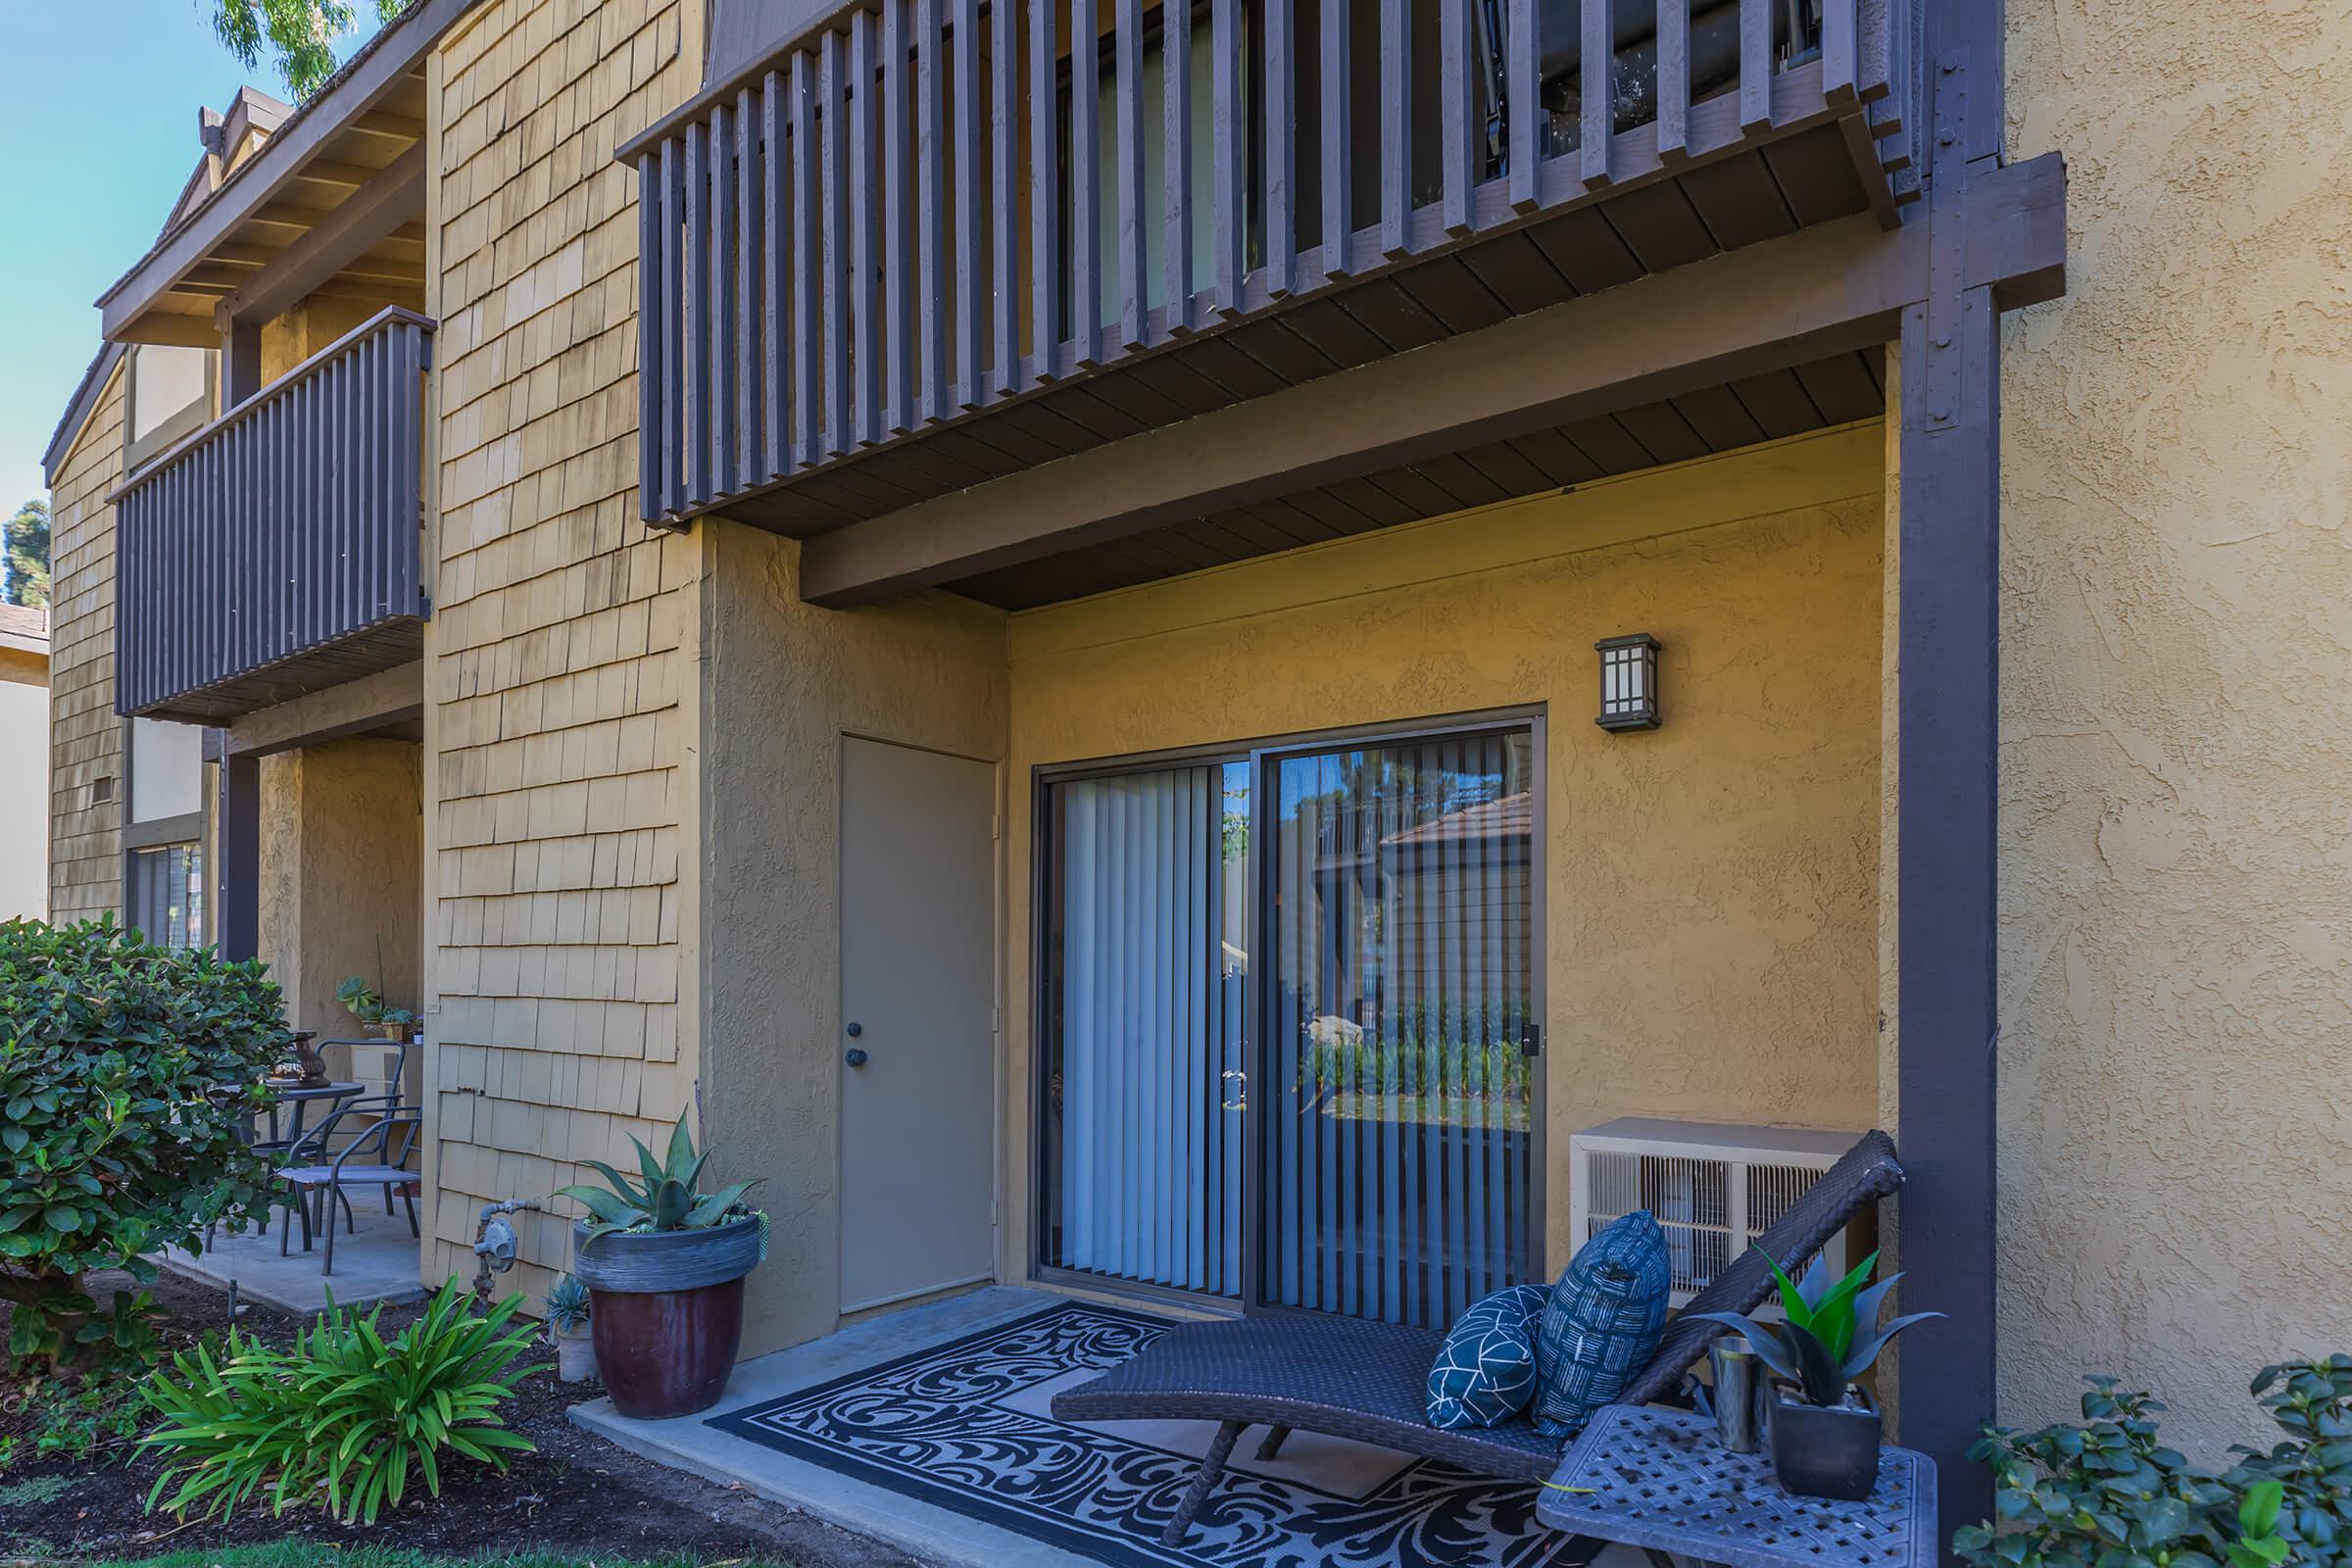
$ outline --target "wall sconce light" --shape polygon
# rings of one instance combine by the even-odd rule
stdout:
[[[1594,646],[1600,657],[1600,710],[1595,721],[1604,731],[1653,730],[1661,724],[1657,691],[1657,655],[1661,644],[1646,632],[1599,640]]]

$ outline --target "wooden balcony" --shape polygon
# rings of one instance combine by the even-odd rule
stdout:
[[[1872,210],[1890,227],[1908,191],[1908,5],[1886,0],[1208,0],[1193,8],[1118,0],[885,0],[838,14],[620,147],[641,178],[641,512],[668,523],[715,511],[803,538],[1762,239]],[[1063,43],[1100,39],[1082,73]]]
[[[117,492],[116,707],[121,713],[215,724],[419,658],[427,606],[421,586],[423,384],[434,323],[410,311],[387,309],[139,470]]]

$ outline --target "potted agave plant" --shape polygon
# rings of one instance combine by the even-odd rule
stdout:
[[[1854,1381],[1873,1366],[1884,1348],[1908,1326],[1944,1314],[1920,1311],[1878,1325],[1879,1306],[1902,1275],[1869,1286],[1878,1255],[1874,1253],[1833,1285],[1825,1261],[1817,1255],[1800,1283],[1772,1263],[1786,1319],[1767,1323],[1737,1313],[1696,1314],[1741,1332],[1774,1376],[1775,1388],[1766,1399],[1771,1454],[1781,1487],[1792,1494],[1849,1500],[1867,1498],[1876,1485],[1883,1431],[1882,1412]]]
[[[710,1152],[697,1153],[683,1113],[662,1159],[634,1139],[643,1178],[635,1181],[600,1161],[588,1161],[609,1186],[573,1185],[560,1191],[588,1207],[589,1217],[576,1221],[573,1274],[591,1292],[590,1327],[598,1367],[618,1413],[629,1418],[660,1419],[692,1414],[717,1402],[741,1344],[744,1278],[765,1255],[766,1217],[742,1200],[757,1179],[703,1195],[696,1185]]]
[[[587,1287],[572,1273],[564,1273],[551,1287],[546,1298],[545,1327],[558,1351],[558,1380],[567,1384],[584,1382],[598,1375],[591,1326],[591,1298]]]

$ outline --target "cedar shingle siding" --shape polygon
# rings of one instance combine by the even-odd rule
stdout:
[[[698,84],[698,24],[676,0],[489,0],[442,44],[432,142],[439,359],[439,575],[427,655],[428,786],[437,796],[427,869],[439,1164],[427,1280],[470,1270],[475,1207],[498,1198],[545,1198],[590,1156],[627,1162],[627,1134],[655,1141],[692,1097],[693,1064],[679,1061],[679,871],[686,737],[679,702],[691,665],[681,644],[695,613],[697,553],[688,540],[646,530],[636,514],[635,176],[610,159],[614,142],[681,100]],[[525,1215],[518,1286],[539,1294],[570,1254],[564,1220]]]

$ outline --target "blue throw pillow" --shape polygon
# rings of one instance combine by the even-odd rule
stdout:
[[[1534,1334],[1536,1322],[1551,1293],[1541,1284],[1507,1287],[1479,1299],[1455,1322],[1443,1345],[1427,1378],[1428,1419],[1433,1426],[1447,1429],[1493,1426],[1523,1410],[1536,1391],[1537,1379]]]
[[[1653,1216],[1643,1209],[1613,1222],[1580,1249],[1552,1292],[1543,1314],[1537,1348],[1539,1388],[1532,1412],[1538,1432],[1564,1438],[1578,1434],[1595,1411],[1612,1402],[1656,1352],[1668,1308],[1673,1274],[1665,1238]]]

